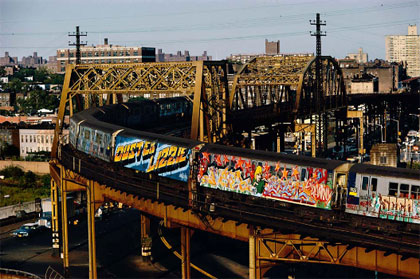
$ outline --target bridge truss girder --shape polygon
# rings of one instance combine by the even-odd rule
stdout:
[[[305,238],[298,234],[285,235],[272,233],[268,234],[261,233],[257,233],[250,237],[250,241],[254,241],[255,253],[255,278],[263,278],[264,274],[271,268],[280,262],[301,263],[329,264],[349,266],[367,270],[376,271],[402,277],[417,278],[420,273],[420,267],[419,260],[415,258],[406,258],[400,255],[379,250],[360,247],[344,243],[333,243],[323,240],[305,237]]]
[[[219,141],[227,132],[225,124],[226,118],[226,107],[225,102],[228,93],[226,69],[226,62],[200,61],[188,62],[142,63],[113,64],[87,64],[75,65],[71,64],[67,66],[60,103],[53,147],[52,156],[56,157],[57,142],[62,130],[65,113],[72,115],[75,109],[79,111],[94,106],[101,106],[105,104],[122,103],[122,95],[135,96],[147,96],[152,98],[184,96],[193,103],[193,112],[191,128],[191,138],[209,142]]]
[[[229,103],[229,123],[238,131],[272,123],[291,123],[298,119],[311,119],[311,123],[317,124],[316,137],[318,143],[324,142],[326,137],[323,133],[327,126],[325,119],[328,113],[346,108],[346,96],[343,75],[339,66],[333,58],[328,56],[317,57],[306,55],[300,56],[260,57],[255,58],[243,67],[234,78]],[[320,76],[317,80],[316,71],[317,60],[321,64]],[[242,118],[248,118],[247,122],[243,124]]]

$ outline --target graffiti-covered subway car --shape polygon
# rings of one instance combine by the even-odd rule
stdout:
[[[315,158],[244,149],[211,144],[207,144],[201,151],[199,157],[199,168],[197,176],[198,185],[205,187],[242,194],[294,203],[318,208],[329,209],[333,206],[332,202],[334,179],[334,169],[344,162],[329,160],[322,160]]]
[[[368,164],[355,164],[350,168],[348,176],[348,188],[347,195],[346,212],[349,213],[379,218],[415,223],[420,223],[420,181],[419,172],[416,170],[376,166]]]
[[[201,143],[196,141],[185,139],[172,137],[137,131],[129,129],[125,129],[115,137],[115,148],[113,161],[125,167],[137,170],[146,173],[153,173],[160,176],[184,182],[188,182],[190,171],[190,160],[192,149]]]

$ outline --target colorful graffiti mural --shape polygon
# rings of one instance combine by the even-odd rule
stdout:
[[[200,158],[200,168],[198,174],[198,181],[201,186],[244,194],[292,202],[331,210],[332,186],[332,182],[331,173],[324,169],[307,167],[285,164],[278,162],[259,161],[246,158],[216,154],[205,153],[201,153]]]
[[[186,148],[153,141],[149,141],[137,138],[130,138],[117,135],[115,148],[114,161],[121,164],[125,167],[134,169],[148,173],[154,172],[160,176],[175,179],[180,181],[187,182],[188,180],[190,168],[189,163],[190,150]]]

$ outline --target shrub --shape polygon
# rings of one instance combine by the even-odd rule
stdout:
[[[6,167],[0,171],[0,175],[4,175],[6,179],[7,178],[18,179],[24,175],[24,172],[20,167],[16,166],[8,166]]]

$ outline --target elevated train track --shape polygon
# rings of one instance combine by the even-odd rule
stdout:
[[[236,128],[236,117],[242,113],[262,110],[255,120],[263,115],[263,121],[291,113],[297,118],[307,114],[320,112],[318,104],[322,100],[321,112],[344,109],[347,99],[343,90],[341,72],[331,58],[323,58],[322,62],[325,67],[325,96],[313,95],[313,58],[304,57],[289,61],[278,59],[247,66],[234,80],[232,95],[229,95],[226,74],[226,65],[222,62],[153,63],[124,65],[70,65],[67,71],[62,95],[53,148],[51,166],[53,203],[58,201],[58,189],[62,196],[72,190],[88,192],[90,253],[94,248],[94,226],[92,214],[105,199],[119,201],[137,208],[146,214],[163,218],[167,226],[183,226],[184,240],[188,239],[189,229],[200,229],[249,242],[252,256],[250,267],[250,277],[259,277],[274,263],[278,260],[312,262],[349,265],[409,277],[418,276],[420,272],[418,257],[419,242],[418,235],[418,225],[409,226],[386,220],[375,222],[369,217],[330,213],[313,207],[308,215],[308,209],[296,205],[268,200],[258,200],[251,196],[239,196],[212,189],[193,193],[189,184],[124,168],[93,158],[59,143],[65,110],[71,114],[84,108],[122,101],[122,94],[154,94],[158,96],[185,96],[193,102],[191,138],[208,142],[219,142]],[[90,254],[90,277],[95,278],[95,254]],[[53,215],[53,234],[58,231],[58,217],[56,211]],[[68,254],[64,253],[64,266],[69,268]],[[183,264],[183,273],[188,275],[188,266]],[[68,236],[64,230],[63,246]],[[186,263],[188,258],[184,252]],[[269,73],[264,77],[264,71]]]

